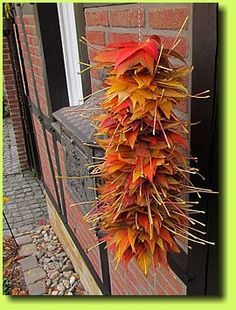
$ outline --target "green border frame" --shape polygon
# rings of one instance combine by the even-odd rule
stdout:
[[[221,181],[223,193],[222,205],[219,207],[224,208],[224,223],[223,227],[225,227],[223,246],[224,265],[223,266],[223,296],[219,298],[201,297],[202,298],[178,297],[122,297],[118,298],[94,297],[87,297],[71,298],[63,297],[59,298],[43,297],[20,297],[0,296],[0,307],[5,310],[18,309],[30,310],[35,309],[51,309],[64,310],[66,306],[84,309],[94,309],[99,310],[110,309],[114,310],[126,307],[140,309],[146,306],[150,309],[156,309],[160,307],[167,309],[178,309],[182,310],[191,308],[191,310],[199,309],[200,306],[203,309],[229,309],[236,307],[236,250],[235,233],[236,207],[234,179],[236,174],[235,163],[236,153],[235,122],[234,117],[236,113],[236,105],[233,95],[233,91],[235,88],[235,49],[236,42],[235,38],[236,20],[236,1],[230,0],[222,0],[218,2],[219,4],[219,10],[223,12],[224,18],[223,24],[219,25],[222,32],[219,41],[220,45],[223,41],[222,52],[219,58],[221,65],[224,69],[224,75],[221,79],[223,85],[218,85],[225,92],[219,97],[222,99],[219,103],[223,108],[222,133],[221,160],[222,170]],[[175,1],[141,1],[139,2],[168,3],[189,3],[189,1]],[[2,123],[1,121],[0,133],[1,137],[0,142],[0,149],[2,152]],[[0,55],[0,67],[2,71],[2,52]],[[108,1],[77,1],[80,2],[110,2]],[[0,34],[2,43],[2,18],[0,24],[1,29]],[[0,168],[2,172],[2,157],[0,160]],[[2,175],[1,173],[0,185],[2,190]],[[47,3],[56,1],[37,1]],[[0,5],[0,12],[2,17],[2,5]],[[119,1],[122,2],[137,2],[136,1]],[[208,3],[216,1],[200,1]],[[1,118],[2,116],[2,109],[0,109]],[[0,295],[2,291],[2,284],[0,290]],[[2,254],[2,248],[1,246],[0,254]],[[0,84],[2,88],[2,79]],[[75,2],[73,1],[64,1],[67,2]],[[25,3],[31,1],[23,1]],[[1,194],[0,199],[3,199]],[[2,229],[0,233],[2,236]]]

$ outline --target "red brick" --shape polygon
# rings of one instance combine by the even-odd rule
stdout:
[[[157,282],[166,293],[170,295],[177,295],[177,294],[176,290],[172,287],[168,281],[168,279],[172,276],[169,274],[161,274],[163,273],[159,270],[157,270],[156,274],[156,278]]]
[[[151,9],[148,14],[149,20],[149,25],[151,28],[158,29],[171,29],[173,30],[180,29],[185,19],[188,15],[188,9],[186,8],[178,8],[174,9]]]
[[[10,58],[8,59],[4,59],[4,65],[11,65],[11,61]]]
[[[12,59],[10,57],[10,53],[8,52],[9,53],[4,53],[3,56],[3,61]]]
[[[24,42],[25,41],[25,37],[23,33],[19,33],[19,38],[21,42]]]
[[[93,92],[99,90],[103,88],[101,81],[93,79],[92,82],[92,90]]]
[[[119,281],[115,281],[113,277],[111,282],[112,288],[112,295],[125,295],[125,288],[120,285]]]
[[[136,289],[138,288],[134,286],[132,282],[129,282],[127,286],[128,286],[128,292],[129,294],[127,295],[140,295],[140,293],[138,289]]]
[[[23,17],[25,25],[34,25],[35,21],[34,20],[34,16],[32,15],[26,15]]]
[[[37,46],[38,44],[38,38],[36,36],[32,35],[27,35],[27,38],[29,45]]]
[[[27,62],[28,64],[28,48],[26,46],[25,42],[21,42],[21,48],[23,56],[23,57],[26,63]]]
[[[99,80],[99,71],[94,69],[91,69],[90,72],[92,77],[98,80]]]
[[[102,31],[87,31],[86,36],[88,41],[93,44],[101,45],[105,45],[105,33]]]
[[[44,86],[44,79],[43,81],[42,77],[36,76],[35,77],[36,84],[38,84],[42,86]]]
[[[88,49],[88,53],[90,61],[93,61],[93,58],[96,56],[97,52],[95,49],[89,47]]]
[[[17,100],[18,98],[17,94],[14,93],[16,92],[12,92],[12,94],[9,94],[8,92],[7,96],[8,100]]]
[[[4,75],[4,80],[7,88],[7,85],[11,85],[12,83],[10,82],[15,81],[14,78],[13,74],[11,75],[7,75],[9,76]]]
[[[104,26],[108,26],[109,24],[108,19],[108,15],[107,11],[99,11],[95,10],[93,11],[89,9],[86,9],[85,11],[85,15],[86,25],[89,26],[97,26],[99,25]]]
[[[5,71],[11,70],[12,70],[12,68],[11,64],[8,63],[7,65],[5,61],[4,60],[3,69],[5,74],[6,74]],[[11,71],[11,72],[12,72],[13,71]]]
[[[178,44],[174,50],[179,53],[182,57],[187,57],[188,55],[188,41],[187,37],[181,37],[178,39],[181,39],[180,43]],[[175,39],[176,38],[172,37],[160,36],[162,41],[163,41],[165,47],[167,48],[171,48]]]
[[[26,33],[32,35],[36,35],[36,31],[35,26],[31,25],[27,26],[26,24],[25,29]]]
[[[33,64],[33,70],[34,74],[36,74],[40,76],[42,76],[43,72],[41,67],[37,65]]]
[[[187,100],[183,100],[179,102],[178,102],[176,106],[177,109],[182,112],[187,113],[188,109],[188,104]]]
[[[129,270],[126,275],[130,280],[131,282],[135,283],[139,283],[140,286],[146,289],[147,289],[148,283],[147,285],[147,280],[145,278],[139,271],[137,266],[131,264],[131,266],[129,266]]]
[[[173,271],[170,273],[163,271],[159,272],[161,273],[163,277],[169,285],[170,287],[171,285],[176,292],[176,295],[180,294],[180,295],[185,293],[185,287],[184,283],[177,278]]]
[[[20,24],[18,24],[17,27],[19,33],[22,33],[22,25]]]
[[[38,47],[32,46],[30,46],[29,49],[30,49],[30,53],[34,55],[39,56],[40,54],[39,55],[39,51]]]
[[[138,41],[138,34],[122,33],[109,33],[108,36],[108,41],[107,43],[121,42]]]
[[[8,85],[7,88],[8,91],[13,91],[14,90],[15,91],[16,90],[15,83],[11,85]]]
[[[132,8],[128,9],[123,9],[117,10],[117,9],[110,11],[109,16],[110,14],[110,22],[111,26],[118,27],[137,27],[138,25],[138,9],[135,9]],[[142,8],[140,11],[140,24],[142,28],[144,25],[144,11]]]
[[[36,65],[41,66],[41,61],[40,57],[33,55],[31,55],[31,59],[32,63]]]
[[[5,76],[10,75],[12,75],[13,74],[12,69],[10,66],[8,70],[4,70],[4,74]]]

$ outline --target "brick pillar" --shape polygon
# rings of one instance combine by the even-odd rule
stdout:
[[[10,112],[10,116],[12,121],[15,137],[19,160],[20,166],[22,171],[29,169],[25,143],[23,125],[22,121],[20,108],[20,104],[17,91],[15,78],[13,69],[11,56],[10,52],[9,43],[7,37],[3,37],[3,65],[4,83],[6,94],[6,98],[9,106]]]

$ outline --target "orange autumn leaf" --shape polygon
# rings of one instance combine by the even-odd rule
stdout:
[[[129,131],[126,133],[125,134],[126,139],[129,144],[133,150],[139,131],[138,133],[138,130],[134,130],[136,131],[130,130],[132,131]]]
[[[149,223],[148,216],[147,216],[143,214],[139,214],[138,217],[138,221],[140,225],[144,228],[145,232],[148,232]]]
[[[188,124],[184,122],[174,113],[174,109],[183,99],[191,97],[185,86],[186,76],[191,73],[192,67],[188,67],[182,56],[174,51],[164,47],[161,54],[160,49],[163,44],[158,36],[152,36],[143,42],[117,42],[106,46],[96,54],[94,60],[96,69],[106,69],[107,77],[104,82],[107,87],[104,95],[99,103],[102,112],[94,117],[94,125],[96,129],[96,142],[104,151],[104,157],[99,158],[92,173],[101,175],[101,183],[97,189],[99,195],[94,209],[85,217],[88,222],[97,223],[98,228],[105,232],[106,236],[102,240],[107,241],[108,249],[112,251],[116,262],[124,262],[127,267],[129,262],[133,257],[142,271],[147,277],[151,264],[156,267],[168,267],[167,252],[178,252],[179,248],[176,240],[183,235],[187,236],[188,226],[190,220],[188,210],[189,204],[185,203],[183,194],[193,191],[193,187],[188,187],[188,172],[191,171],[187,155],[183,150],[183,146],[189,148],[188,137],[183,135],[188,131]],[[175,64],[181,62],[181,66]]]
[[[128,228],[128,237],[129,243],[131,247],[133,252],[136,252],[135,243],[136,239],[138,235],[138,231],[130,228]]]

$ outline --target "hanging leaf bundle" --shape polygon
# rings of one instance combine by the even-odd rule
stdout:
[[[104,151],[103,161],[98,163],[93,173],[100,174],[102,182],[98,189],[98,200],[95,207],[86,216],[87,221],[96,225],[107,234],[99,241],[106,241],[108,248],[114,253],[114,257],[117,263],[123,262],[127,265],[133,257],[146,276],[151,266],[168,268],[167,257],[167,252],[179,252],[178,239],[194,241],[203,245],[206,241],[192,234],[189,224],[195,225],[197,221],[192,218],[191,214],[198,211],[193,209],[196,202],[192,202],[185,199],[188,193],[196,192],[198,196],[203,189],[195,188],[188,178],[189,173],[198,174],[198,170],[189,166],[189,151],[188,134],[189,124],[180,120],[174,111],[176,106],[182,101],[192,97],[183,83],[192,70],[180,55],[172,49],[165,49],[159,37],[155,35],[144,42],[139,43],[133,42],[117,43],[108,45],[98,52],[94,59],[96,70],[105,69],[108,74],[105,82],[107,89],[100,105],[103,112],[95,117],[97,127],[96,142]],[[206,91],[193,97],[206,98]]]

